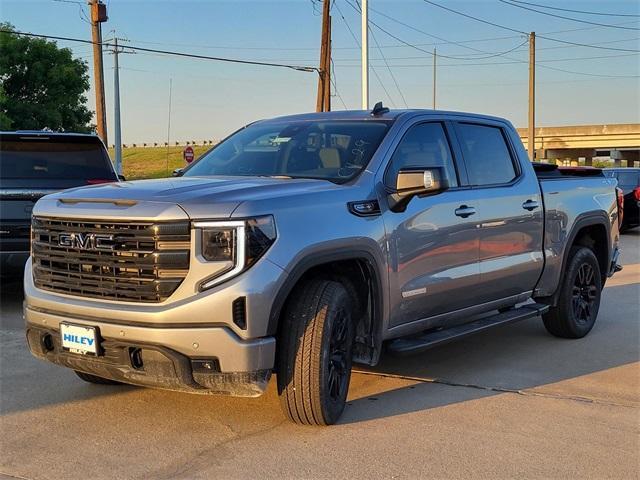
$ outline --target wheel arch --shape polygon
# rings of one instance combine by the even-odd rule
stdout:
[[[554,293],[545,297],[538,297],[537,300],[555,306],[557,303],[562,279],[568,263],[572,247],[578,245],[584,246],[593,250],[598,262],[601,272],[603,287],[605,282],[610,260],[611,244],[611,240],[609,219],[605,212],[599,212],[586,212],[577,217],[573,224],[564,247],[561,266],[557,284]]]
[[[376,254],[366,247],[362,247],[325,249],[308,253],[295,262],[294,266],[289,272],[287,278],[276,294],[269,316],[267,335],[278,335],[280,319],[286,304],[297,285],[310,275],[345,280],[352,285],[347,289],[355,289],[358,296],[358,310],[362,317],[357,319],[356,334],[356,347],[354,351],[354,361],[375,366],[381,353],[384,310],[383,285],[380,260],[376,259]],[[357,282],[358,277],[365,281],[364,285]],[[367,320],[368,315],[368,325],[361,323]],[[365,291],[366,298],[362,298]]]

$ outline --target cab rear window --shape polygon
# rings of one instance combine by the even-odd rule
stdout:
[[[114,171],[102,145],[97,143],[51,142],[45,140],[13,141],[1,141],[0,146],[0,179],[15,179],[34,180],[38,179],[93,180],[117,180]]]

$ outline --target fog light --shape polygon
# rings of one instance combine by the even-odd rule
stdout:
[[[220,367],[219,362],[217,358],[210,359],[200,359],[191,361],[193,373],[216,373],[220,372]]]

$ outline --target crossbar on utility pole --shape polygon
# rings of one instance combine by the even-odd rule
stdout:
[[[528,116],[528,153],[531,161],[535,161],[535,32],[531,32],[529,36],[529,93]]]
[[[369,33],[368,22],[368,0],[361,0],[361,62],[362,76],[362,110],[369,110],[369,75],[368,40]]]
[[[88,0],[91,11],[91,23],[93,48],[94,78],[94,86],[96,98],[96,117],[97,133],[106,146],[108,144],[106,118],[106,112],[104,86],[103,55],[102,48],[102,40],[101,23],[107,21],[107,17],[106,6],[98,0]]]

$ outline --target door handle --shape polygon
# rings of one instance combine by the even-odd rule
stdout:
[[[539,208],[539,203],[536,201],[532,200],[528,200],[522,204],[522,208],[526,210],[531,211],[535,209]]]
[[[476,211],[474,207],[470,207],[466,205],[462,205],[454,211],[455,215],[464,218],[466,218],[476,213]]]

